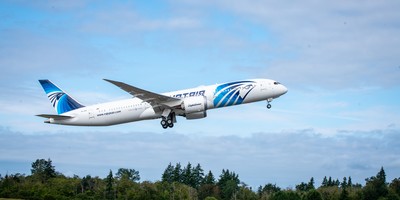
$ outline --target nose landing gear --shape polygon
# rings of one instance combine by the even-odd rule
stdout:
[[[268,98],[270,99],[267,99],[267,108],[270,109],[272,107],[270,103],[270,101],[271,103],[273,99],[272,98]]]

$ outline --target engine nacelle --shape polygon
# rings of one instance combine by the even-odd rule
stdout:
[[[184,101],[181,106],[185,113],[185,115],[187,119],[196,119],[205,118],[207,115],[206,111],[207,109],[207,100],[205,96],[197,96],[193,97],[185,98]]]
[[[207,116],[207,112],[205,111],[199,111],[201,112],[189,113],[191,114],[186,114],[186,119],[190,120],[193,119],[198,119],[205,118]]]

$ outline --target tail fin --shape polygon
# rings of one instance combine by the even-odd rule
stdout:
[[[50,81],[48,80],[39,80],[39,81],[48,97],[52,104],[58,114],[60,114],[73,110],[83,107],[85,107],[83,105],[79,103],[67,94],[64,92]]]

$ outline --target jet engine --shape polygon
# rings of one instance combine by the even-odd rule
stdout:
[[[186,120],[187,119],[196,119],[205,118],[207,115],[206,111],[207,109],[207,100],[205,96],[197,96],[193,97],[185,98],[181,106],[185,113]]]

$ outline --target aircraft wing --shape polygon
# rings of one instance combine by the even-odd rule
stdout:
[[[164,106],[170,108],[172,104],[176,104],[180,105],[181,101],[181,99],[171,97],[155,93],[139,88],[129,85],[125,83],[111,80],[107,79],[104,79],[104,80],[113,84],[117,86],[123,90],[129,93],[134,97],[136,97],[144,101],[149,103],[154,107]]]

